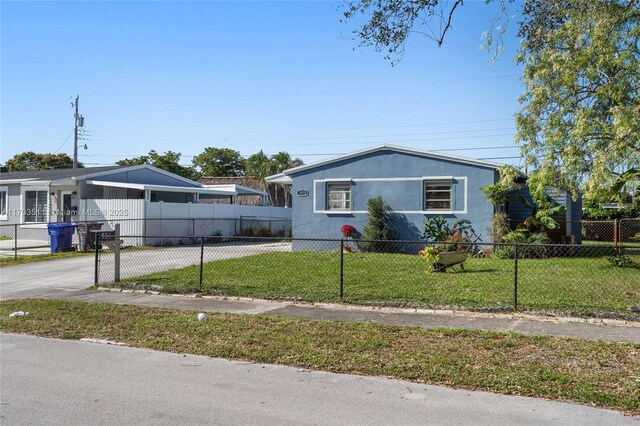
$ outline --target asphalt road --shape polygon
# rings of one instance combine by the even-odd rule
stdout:
[[[1,334],[0,341],[2,400],[0,419],[2,424],[55,424],[76,425],[99,424],[339,424],[462,424],[487,425],[506,424],[529,425],[551,424],[608,425],[638,425],[639,420],[624,416],[616,412],[568,403],[443,388],[381,378],[317,372],[273,365],[265,365],[188,355],[184,355],[84,342],[59,340],[7,334]]]
[[[94,284],[94,271],[95,267],[94,256],[88,255],[73,258],[4,267],[0,268],[0,299],[12,299],[44,296],[53,292],[66,292],[84,289]],[[124,251],[121,255],[121,279],[127,278],[149,273],[169,270],[200,263],[200,247],[186,246],[177,247]],[[247,256],[265,252],[290,250],[290,244],[275,243],[263,244],[250,244],[204,246],[204,262],[210,261]],[[112,282],[114,278],[113,270],[114,266],[113,253],[101,254],[99,273],[101,283]]]

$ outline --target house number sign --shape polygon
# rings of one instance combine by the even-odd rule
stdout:
[[[305,197],[309,196],[309,191],[305,189],[302,189],[297,191],[297,195],[300,197]]]

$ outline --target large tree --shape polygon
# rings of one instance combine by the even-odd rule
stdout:
[[[58,154],[45,153],[41,154],[30,151],[15,155],[4,164],[1,170],[5,172],[26,171],[31,171],[55,169],[59,169],[72,168],[74,160],[64,153]],[[84,167],[82,163],[78,163],[78,167]]]
[[[517,137],[526,166],[531,170],[529,184],[532,194],[539,200],[547,187],[552,186],[570,190],[575,195],[582,190],[589,199],[607,199],[620,175],[638,168],[640,160],[640,9],[637,2],[622,2],[606,0],[592,0],[588,2],[575,2],[582,7],[566,8],[566,16],[538,36],[535,44],[524,39],[517,59],[524,67],[525,93],[520,97],[521,108],[517,115]]]
[[[546,187],[552,186],[570,190],[575,195],[580,191],[593,198],[605,198],[627,181],[638,177],[640,121],[639,97],[640,77],[639,61],[640,9],[638,0],[527,0],[517,3],[507,0],[486,0],[487,4],[496,7],[496,18],[487,24],[486,42],[500,50],[501,38],[507,28],[510,5],[521,8],[521,17],[517,25],[517,34],[523,40],[516,60],[524,67],[525,94],[520,98],[521,108],[517,115],[517,136],[527,168],[531,175],[530,184],[537,202],[544,202]],[[396,61],[401,58],[407,38],[414,33],[425,35],[442,45],[458,10],[465,5],[463,1],[423,0],[365,0],[348,2],[344,15],[347,20],[365,19],[353,33],[362,45],[385,51],[390,59]]]
[[[202,153],[194,157],[192,161],[193,165],[199,168],[202,173],[207,176],[241,176],[245,174],[245,161],[237,150],[225,148],[206,147]]]
[[[179,165],[179,162],[181,157],[181,153],[179,153],[168,151],[163,154],[160,154],[154,150],[152,150],[146,155],[133,158],[129,158],[117,161],[116,164],[126,166],[133,165],[148,164],[153,166],[186,178],[195,180],[198,179],[200,174],[192,167]]]

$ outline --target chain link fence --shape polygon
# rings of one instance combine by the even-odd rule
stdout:
[[[590,244],[609,243],[613,244],[630,243],[640,243],[640,218],[627,218],[616,220],[585,220],[580,222],[582,230],[582,240],[584,244]]]
[[[197,293],[213,295],[320,302],[339,302],[373,305],[502,311],[523,310],[587,316],[599,316],[640,320],[640,247],[623,245],[459,244],[446,246],[457,251],[442,252],[442,244],[419,241],[371,241],[209,236],[193,238],[168,247],[124,251],[120,255],[119,281],[116,283],[116,256],[112,253],[96,253],[96,285],[171,293]],[[438,249],[437,253],[427,247]]]
[[[242,216],[237,219],[193,219],[173,218],[151,219],[125,219],[94,221],[75,221],[71,223],[77,226],[72,239],[72,251],[92,250],[94,246],[91,235],[94,230],[114,231],[116,225],[120,225],[122,235],[136,235],[125,237],[124,246],[153,246],[186,245],[192,244],[191,237],[204,235],[215,236],[238,236],[287,237],[291,236],[291,219],[254,216]],[[50,239],[46,223],[0,225],[0,256],[5,257],[10,256],[16,258],[21,255],[36,255],[50,253]]]

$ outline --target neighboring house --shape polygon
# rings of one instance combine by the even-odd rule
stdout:
[[[427,218],[442,215],[452,221],[458,218],[468,219],[484,242],[489,242],[490,236],[487,230],[490,226],[494,209],[481,192],[482,187],[497,182],[499,164],[491,162],[390,145],[383,145],[286,170],[282,173],[268,177],[266,181],[292,185],[292,229],[294,238],[340,238],[340,227],[346,223],[353,225],[361,233],[368,218],[366,201],[380,195],[393,211],[392,220],[397,239],[415,240],[421,237],[424,222]],[[572,208],[570,212],[574,220],[580,220],[581,208]]]
[[[264,197],[265,193],[245,188],[202,184],[149,165],[115,166],[0,173],[0,225],[20,224],[24,229],[45,227],[50,222],[108,221],[134,219],[237,219],[243,214],[249,217],[287,217],[288,212],[282,213],[268,207],[228,206],[215,206],[202,204],[199,200],[221,198],[234,202],[239,194],[253,194]],[[188,231],[181,231],[178,226],[164,226],[158,222],[158,227],[151,231],[139,220],[128,228],[129,235],[147,235],[151,232],[176,233],[197,232],[191,223],[181,227]],[[11,227],[2,226],[2,232],[7,231]]]
[[[258,206],[270,204],[275,207],[291,207],[291,198],[288,185],[267,184],[267,192],[264,192],[265,184],[254,177],[248,176],[203,176],[198,181],[206,186],[222,187],[228,185],[232,185],[236,188],[252,189],[255,193],[244,193],[240,192],[235,203],[242,205],[254,205]],[[229,203],[228,200],[214,200],[218,203]],[[266,195],[266,198],[261,195]]]
[[[205,202],[212,202],[226,204],[232,203],[242,205],[264,206],[269,205],[269,193],[262,190],[264,185],[254,178],[243,176],[222,176],[218,177],[204,176],[197,181],[205,187],[220,188],[225,188],[233,190],[239,194],[235,200],[221,199],[208,200]]]

